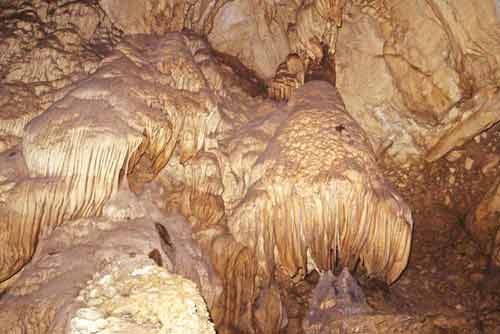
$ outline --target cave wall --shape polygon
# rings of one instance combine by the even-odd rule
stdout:
[[[353,267],[358,263],[370,274],[392,283],[407,265],[413,223],[409,208],[383,177],[377,165],[382,159],[399,166],[424,160],[438,160],[500,120],[500,14],[498,1],[395,1],[385,0],[249,1],[115,1],[8,1],[0,3],[0,164],[1,263],[0,276],[6,286],[30,284],[29,276],[20,271],[54,232],[75,220],[107,215],[109,204],[124,187],[140,195],[154,179],[163,191],[155,206],[165,214],[181,213],[191,225],[194,247],[211,259],[206,274],[180,272],[198,284],[216,325],[225,331],[275,327],[284,320],[261,319],[256,326],[255,314],[266,314],[266,306],[282,303],[274,293],[276,272],[285,277],[304,275],[309,268],[330,269],[337,264]],[[469,228],[490,253],[496,254],[497,207],[491,204],[498,188],[494,188],[468,221]],[[235,67],[224,62],[224,56],[236,60],[266,86],[275,88],[286,103],[274,102],[248,92],[250,78],[241,78]],[[337,85],[306,81],[311,69],[323,70],[327,63]],[[257,312],[253,306],[257,299],[266,301]],[[214,284],[217,293],[212,296],[206,287]],[[120,219],[129,219],[131,212],[120,213]]]

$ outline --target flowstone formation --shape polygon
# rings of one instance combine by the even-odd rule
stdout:
[[[311,82],[296,91],[286,107],[273,113],[258,126],[248,131],[255,132],[261,127],[275,127],[267,146],[254,162],[251,183],[243,200],[235,207],[234,212],[228,219],[229,228],[239,241],[249,245],[255,250],[258,259],[267,260],[259,269],[271,275],[275,267],[283,269],[291,276],[301,272],[306,274],[308,257],[322,270],[331,270],[339,263],[353,268],[359,262],[371,274],[390,282],[394,281],[406,266],[409,253],[412,224],[410,211],[399,196],[386,184],[377,168],[375,158],[363,131],[346,112],[341,97],[332,86],[323,82]]]
[[[22,275],[10,287],[0,300],[0,333],[141,333],[169,333],[180,328],[190,328],[192,333],[214,333],[213,325],[208,319],[206,304],[211,305],[221,292],[220,286],[207,261],[200,253],[193,240],[181,236],[191,228],[181,216],[166,217],[155,207],[146,191],[140,199],[129,193],[118,193],[120,197],[129,196],[128,211],[134,213],[135,217],[120,218],[118,214],[69,221],[58,229],[48,238],[41,241],[34,259],[24,267]],[[160,221],[177,234],[171,236],[171,246],[175,246],[175,254],[162,251],[163,240],[155,227],[155,221]],[[121,206],[107,205],[105,211],[114,212],[127,210],[122,200]],[[183,258],[183,268],[176,268],[175,262]],[[204,289],[205,301],[199,294]]]
[[[0,295],[0,332],[61,333],[96,331],[171,331],[187,322],[193,332],[212,333],[205,309],[218,333],[273,333],[301,328],[314,275],[345,268],[393,284],[408,265],[414,229],[411,211],[400,193],[421,213],[437,193],[434,166],[445,166],[453,175],[445,180],[456,188],[445,188],[446,207],[464,205],[463,224],[488,257],[491,270],[498,270],[500,243],[498,217],[498,154],[492,146],[488,161],[471,160],[465,147],[471,141],[478,143],[492,133],[500,120],[500,14],[497,1],[300,0],[294,1],[212,0],[174,1],[158,0],[27,1],[9,0],[0,2]],[[468,180],[453,164],[464,159],[464,169],[474,174],[479,165],[485,178],[497,179],[481,200],[462,201]],[[406,330],[406,316],[390,318],[375,313],[362,330]],[[345,326],[352,332],[363,314],[319,324],[324,333]],[[398,173],[419,169],[402,183],[387,172],[391,168]],[[183,308],[165,312],[166,299],[175,298]],[[413,327],[414,332],[433,332],[424,316],[425,327]],[[322,309],[321,301],[314,301],[311,310]],[[113,276],[112,284],[101,284],[107,275]],[[379,318],[389,325],[375,328]]]
[[[353,267],[359,261],[369,274],[393,282],[407,265],[412,223],[408,208],[383,180],[376,166],[375,157],[363,132],[346,113],[341,99],[334,87],[326,83],[312,82],[297,91],[286,107],[270,102],[259,103],[234,86],[237,82],[230,69],[217,63],[204,41],[192,35],[172,33],[160,38],[139,34],[125,39],[99,64],[93,74],[58,92],[52,105],[29,122],[22,130],[22,143],[2,153],[2,202],[0,208],[3,217],[1,270],[2,280],[9,279],[31,259],[38,246],[69,221],[105,214],[116,220],[136,219],[142,209],[126,194],[129,187],[142,194],[156,177],[164,197],[155,204],[166,212],[180,211],[192,225],[193,238],[210,258],[216,275],[222,282],[221,294],[214,294],[210,280],[185,268],[185,262],[195,255],[177,259],[175,240],[169,233],[183,233],[174,225],[156,226],[162,240],[161,249],[149,255],[159,263],[162,252],[171,258],[171,268],[198,282],[216,325],[223,331],[253,331],[253,304],[274,280],[277,273],[286,279],[308,273],[307,257],[325,271],[339,264]],[[12,123],[26,124],[24,113],[11,116]],[[232,102],[236,99],[245,103],[236,107]],[[260,111],[250,112],[256,106]]]

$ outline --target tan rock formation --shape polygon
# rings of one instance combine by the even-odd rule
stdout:
[[[187,332],[195,334],[215,334],[214,326],[209,320],[207,308],[194,283],[180,276],[172,274],[154,264],[142,260],[118,260],[97,275],[93,279],[80,294],[77,299],[84,304],[74,312],[69,325],[71,334],[88,334],[97,332],[116,333],[172,333]]]
[[[166,267],[176,260],[162,251],[161,239],[149,214],[132,220],[112,221],[106,218],[81,219],[62,226],[47,239],[41,241],[35,258],[25,269],[19,278],[0,301],[0,333],[16,333],[22,331],[33,333],[87,333],[92,330],[131,333],[147,329],[150,333],[171,326],[200,326],[200,333],[212,333],[213,329],[208,320],[205,304],[199,294],[199,285],[168,272],[148,257],[155,249]],[[184,264],[188,266],[192,263],[192,250],[176,238],[172,239],[177,253],[186,256]],[[181,217],[167,219],[163,218],[161,222],[168,226],[173,223],[188,226]],[[202,263],[196,263],[198,270],[203,268]],[[140,200],[146,207],[149,202]],[[164,307],[167,302],[172,307]],[[191,276],[195,281],[198,276]],[[162,218],[156,214],[155,219]]]
[[[69,1],[65,0],[51,1],[41,0],[26,2],[15,0],[7,0],[0,3],[0,23],[1,27],[0,44],[0,76],[4,82],[12,82],[37,83],[36,89],[37,93],[45,92],[49,89],[60,88],[83,77],[94,70],[103,55],[119,38],[120,32],[114,28],[102,9],[94,3]]]
[[[481,200],[477,207],[469,214],[466,220],[466,226],[481,248],[486,254],[490,255],[498,253],[498,241],[496,241],[497,234],[500,230],[500,179],[494,183],[485,196]],[[499,260],[493,260],[498,268]]]
[[[219,0],[193,1],[189,3],[184,1],[175,1],[151,0],[140,4],[133,1],[100,0],[99,3],[115,25],[125,33],[134,34],[138,33],[159,34],[186,29],[205,35],[215,50],[236,57],[246,66],[255,72],[261,79],[269,80],[274,77],[278,68],[285,60],[290,53],[298,54],[306,66],[312,63],[319,63],[324,55],[322,45],[327,45],[330,53],[334,54],[338,27],[342,21],[342,14],[346,0],[323,0],[284,2],[239,0],[235,1]]]
[[[136,192],[163,193],[153,201],[162,209],[181,212],[193,227],[155,225],[162,241],[150,254],[154,261],[190,278],[198,285],[209,307],[213,321],[221,331],[253,332],[254,328],[254,302],[260,299],[259,324],[261,331],[280,327],[284,316],[264,317],[267,308],[282,308],[281,301],[273,290],[275,272],[287,279],[298,273],[300,278],[307,270],[307,258],[324,270],[339,265],[354,266],[359,260],[369,274],[393,282],[407,264],[412,224],[408,208],[384,182],[365,134],[345,111],[342,100],[332,85],[313,81],[297,91],[286,106],[251,98],[239,84],[231,69],[220,64],[211,54],[206,42],[190,33],[170,33],[160,37],[137,34],[124,39],[95,66],[87,77],[50,94],[36,98],[42,91],[24,93],[20,84],[5,86],[9,93],[5,107],[13,109],[13,101],[33,101],[22,109],[3,114],[2,132],[18,139],[8,143],[0,158],[0,212],[2,228],[0,235],[0,281],[10,278],[31,259],[39,242],[74,220],[104,215],[112,222],[133,221],[152,214],[153,209],[143,203],[136,203],[127,191],[128,185]],[[320,7],[325,9],[324,25],[317,30],[304,28],[303,35],[322,33],[320,43],[326,43],[341,14],[333,9],[344,2],[325,2],[303,7],[305,24],[311,24]],[[302,57],[290,57],[286,68],[301,79],[306,73]],[[40,315],[40,323],[50,323],[60,308],[47,305],[48,314]],[[187,257],[172,247],[172,240],[185,245]],[[202,252],[210,257],[215,273],[207,269]],[[156,177],[161,185],[153,191],[148,184]],[[31,278],[32,273],[21,273],[19,284]],[[14,318],[15,326],[20,326],[27,318]],[[168,261],[162,261],[160,249],[168,256]],[[313,63],[316,58],[312,55],[303,56]],[[156,214],[157,221],[166,217]],[[72,68],[67,75],[78,72]],[[40,327],[41,334],[49,329]]]
[[[263,79],[268,79],[272,77],[280,64],[286,58],[290,49],[285,28],[274,18],[276,7],[264,1],[259,2],[246,0],[230,1],[222,7],[215,17],[213,28],[208,35],[208,40],[215,49],[221,52],[236,56],[248,67],[252,69]]]
[[[63,1],[50,2],[41,0],[28,4],[10,0],[3,4],[3,39],[2,77],[9,81],[38,82],[35,90],[38,94],[54,87],[62,87],[95,70],[100,59],[119,38],[122,32],[160,34],[188,29],[206,36],[214,48],[235,57],[269,83],[270,96],[281,97],[302,84],[301,76],[295,67],[289,69],[287,56],[297,53],[305,70],[324,59],[325,45],[329,54],[339,53],[336,57],[339,86],[350,112],[368,133],[377,152],[384,152],[400,161],[426,156],[429,161],[437,159],[498,120],[498,112],[478,111],[479,105],[493,105],[496,98],[492,92],[500,85],[498,25],[495,1],[463,0],[454,3],[384,0],[368,1],[322,0],[285,2],[213,1],[171,2],[160,0],[146,1],[140,5],[132,1],[103,0],[92,4]],[[204,65],[201,69],[208,73],[214,67]],[[26,15],[12,15],[21,8]],[[470,125],[474,120],[485,118],[480,122]]]
[[[67,88],[48,110],[30,122],[26,129],[22,146],[2,155],[2,198],[1,209],[3,220],[1,263],[2,280],[8,278],[20,269],[32,256],[39,239],[47,236],[65,221],[104,213],[114,220],[129,219],[145,208],[135,207],[113,208],[105,204],[114,202],[113,196],[129,177],[133,182],[137,175],[146,171],[154,176],[164,167],[174,150],[181,163],[194,159],[199,151],[213,145],[210,138],[220,122],[220,118],[207,84],[213,78],[206,78],[193,57],[200,45],[181,35],[170,35],[162,41],[139,35],[119,45],[112,55],[104,60],[97,71],[87,79]],[[225,283],[225,296],[219,302],[218,294],[209,283],[209,273],[199,273],[199,268],[186,266],[186,259],[174,257],[184,275],[197,274],[206,298],[213,311],[215,321],[232,325],[240,323],[240,305],[246,304],[247,327],[251,326],[251,306],[253,291],[249,286],[253,280],[252,267],[253,256],[223,230],[215,234],[207,234],[207,249],[213,249],[212,257]],[[202,210],[198,215],[208,220],[210,214]],[[174,229],[179,236],[192,233]],[[173,49],[182,56],[176,58]],[[234,249],[235,253],[228,253],[227,249]]]
[[[40,104],[40,99],[35,95],[33,90],[29,85],[21,84],[8,84],[0,85],[0,153],[13,148],[20,142],[24,134],[24,127],[30,120],[42,112],[43,110]]]
[[[101,212],[103,205],[118,188],[119,183],[126,173],[132,171],[142,156],[150,162],[149,168],[155,175],[165,166],[177,142],[182,150],[182,156],[187,158],[203,147],[206,136],[213,130],[217,123],[216,110],[199,95],[194,96],[187,92],[174,93],[175,81],[193,75],[176,75],[174,81],[172,73],[161,74],[155,67],[162,65],[143,62],[139,54],[140,50],[128,44],[122,44],[115,53],[105,60],[98,71],[90,78],[66,90],[66,95],[28,125],[23,143],[22,154],[27,167],[13,178],[5,175],[11,187],[2,191],[3,202],[0,209],[6,219],[4,223],[5,231],[1,236],[5,242],[7,251],[2,254],[1,279],[7,278],[18,270],[31,256],[39,234],[46,235],[65,220],[94,215]],[[21,249],[17,238],[22,230],[25,241]],[[148,43],[147,39],[136,38],[133,43]],[[166,49],[179,46],[168,44],[155,47]],[[191,130],[179,133],[185,123]],[[199,128],[192,125],[197,120],[201,121]],[[128,90],[131,84],[135,87],[133,91]],[[149,49],[154,50],[154,46],[150,44]]]
[[[386,153],[401,161],[426,156],[428,160],[436,160],[498,121],[500,114],[495,106],[498,94],[496,90],[500,83],[498,50],[500,43],[493,1],[462,1],[450,3],[435,1],[355,1],[348,7],[338,41],[336,59],[339,89],[351,114],[370,135],[375,148],[390,146]]]
[[[363,132],[345,112],[345,108],[339,95],[330,85],[320,82],[311,82],[298,91],[284,111],[285,115],[268,146],[255,163],[253,175],[255,179],[244,199],[235,209],[228,222],[231,232],[239,241],[253,249],[257,255],[261,278],[270,276],[275,267],[284,270],[291,276],[306,271],[306,254],[308,249],[318,266],[326,271],[339,263],[353,267],[359,259],[369,273],[392,282],[397,278],[406,265],[409,253],[412,224],[410,212],[404,203],[385,183],[377,170],[375,159]]]
[[[329,331],[328,325],[335,319],[353,315],[368,314],[374,312],[368,305],[362,290],[356,281],[345,268],[337,277],[330,272],[323,273],[313,290],[309,299],[309,306],[307,314],[304,320],[303,328],[305,333],[321,333]]]
[[[470,107],[464,113],[460,122],[455,123],[450,129],[446,131],[435,145],[431,148],[426,157],[427,160],[432,161],[442,157],[456,147],[461,146],[478,134],[488,129],[500,121],[500,86],[486,88],[481,90],[469,101]]]

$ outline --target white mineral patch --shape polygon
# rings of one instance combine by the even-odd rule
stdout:
[[[209,320],[207,308],[195,284],[181,276],[169,273],[163,268],[151,265],[151,261],[145,258],[141,259],[136,258],[115,262],[94,278],[86,288],[81,291],[79,297],[84,306],[75,312],[70,323],[70,334],[121,334],[130,333],[137,334],[148,333],[175,334],[181,333],[200,334],[215,334],[213,325]]]
[[[140,268],[133,271],[131,275],[134,276],[140,276],[150,274],[154,272],[155,267],[151,266],[145,266],[147,267]]]

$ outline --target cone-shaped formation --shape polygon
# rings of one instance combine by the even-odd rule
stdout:
[[[340,96],[333,87],[323,82],[312,82],[299,89],[286,108],[287,118],[282,123],[264,153],[260,156],[255,168],[265,171],[262,177],[255,183],[229,220],[230,230],[239,241],[254,249],[260,262],[259,271],[268,278],[273,269],[279,266],[292,275],[306,269],[308,251],[317,265],[322,269],[329,269],[339,263],[353,267],[359,260],[371,275],[393,282],[406,266],[409,254],[412,225],[410,210],[384,181],[377,168],[375,158],[363,131],[346,112]]]

